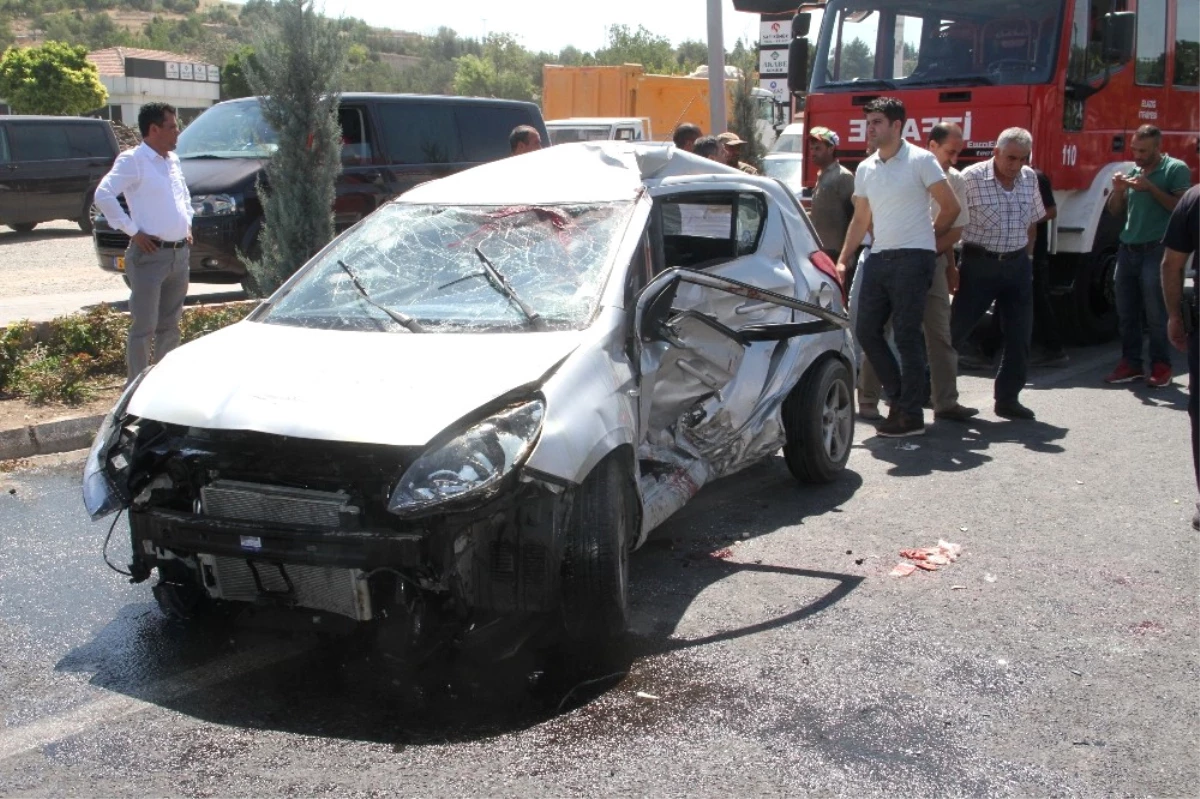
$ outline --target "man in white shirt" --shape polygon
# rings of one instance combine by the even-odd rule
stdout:
[[[127,345],[128,377],[130,381],[177,346],[180,338],[179,324],[188,288],[192,209],[190,197],[175,150],[179,133],[175,108],[166,103],[154,102],[141,106],[138,121],[143,143],[121,154],[97,188],[94,201],[111,226],[128,234],[131,240],[125,255],[125,267],[131,289],[130,308],[131,322]],[[124,194],[128,214],[117,198]]]
[[[985,312],[995,302],[1004,337],[1004,349],[994,387],[995,413],[1005,419],[1034,420],[1034,412],[1020,403],[1018,398],[1026,380],[1033,316],[1032,273],[1031,253],[1036,239],[1036,225],[1046,214],[1034,170],[1025,163],[1032,150],[1032,135],[1022,128],[1010,128],[1000,132],[992,158],[963,169],[969,217],[962,233],[962,254],[959,289],[952,307],[951,332],[956,349],[962,345]]]
[[[870,226],[873,231],[873,248],[864,266],[865,272],[860,291],[857,332],[865,354],[878,375],[892,404],[888,419],[879,426],[878,434],[887,437],[922,435],[925,430],[923,404],[926,364],[925,342],[922,325],[928,291],[934,277],[937,239],[951,230],[961,208],[934,154],[905,142],[901,135],[907,117],[902,101],[882,96],[864,106],[868,143],[878,150],[859,165],[855,177],[855,211],[838,260],[838,270],[843,276]],[[889,318],[900,359],[898,364],[884,336]],[[937,201],[940,211],[934,222],[930,216],[930,198]]]

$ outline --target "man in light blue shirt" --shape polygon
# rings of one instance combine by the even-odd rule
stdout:
[[[174,106],[158,101],[141,106],[138,121],[143,143],[121,154],[97,188],[94,201],[111,226],[128,234],[131,240],[123,261],[131,290],[130,306],[131,324],[127,344],[128,380],[132,380],[153,362],[157,362],[178,345],[180,338],[179,324],[188,287],[192,210],[190,195],[175,150],[179,132]],[[124,194],[128,214],[117,199]]]

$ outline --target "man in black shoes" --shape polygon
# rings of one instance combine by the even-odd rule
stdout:
[[[962,346],[981,317],[994,302],[1003,333],[1003,353],[995,382],[995,413],[1005,419],[1033,420],[1036,414],[1018,401],[1026,380],[1033,318],[1032,269],[1031,253],[1036,237],[1036,224],[1046,216],[1036,175],[1025,162],[1032,149],[1032,135],[1022,128],[1010,128],[1000,132],[992,158],[964,169],[969,220],[963,231],[959,289],[952,307],[951,332],[956,349]]]

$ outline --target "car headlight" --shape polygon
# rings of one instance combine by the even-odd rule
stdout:
[[[195,217],[210,217],[234,215],[238,213],[238,202],[235,196],[226,194],[194,195],[191,200]]]
[[[530,452],[542,427],[545,407],[543,400],[532,400],[504,410],[487,418],[454,438],[424,453],[404,472],[390,499],[387,510],[398,515],[414,515],[446,503],[486,493],[496,488],[501,480],[518,466]]]
[[[124,501],[122,495],[116,488],[110,475],[109,468],[119,474],[128,469],[130,452],[111,452],[121,432],[119,420],[124,417],[125,410],[134,392],[149,370],[148,368],[135,378],[124,391],[113,408],[105,417],[97,433],[86,461],[82,487],[85,507],[93,522],[119,509]]]

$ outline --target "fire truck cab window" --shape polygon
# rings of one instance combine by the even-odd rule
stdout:
[[[1173,82],[1175,86],[1194,87],[1200,86],[1200,3],[1191,3],[1185,2],[1176,6],[1176,34]]]
[[[1166,0],[1138,0],[1137,6],[1136,73],[1136,82],[1145,85],[1163,85],[1165,81],[1166,57]]]
[[[815,61],[814,85],[827,90],[882,90],[918,85],[1022,85],[1050,82],[1065,0],[977,0],[953,4],[937,4],[916,0],[830,0],[824,15]]]

